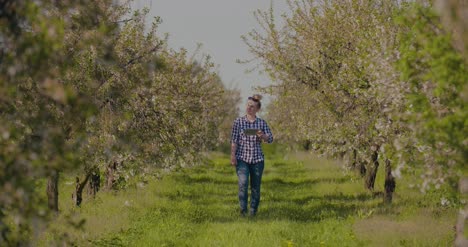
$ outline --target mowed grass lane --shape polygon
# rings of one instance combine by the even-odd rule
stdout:
[[[405,195],[397,194],[392,206],[381,205],[382,198],[364,190],[362,180],[342,169],[338,164],[306,154],[292,154],[285,158],[267,159],[263,178],[261,202],[258,215],[254,218],[238,216],[237,178],[227,156],[218,154],[213,156],[211,161],[203,165],[182,170],[163,177],[161,180],[151,181],[146,187],[130,189],[116,196],[100,195],[107,198],[88,202],[78,212],[88,220],[85,230],[74,234],[75,238],[84,240],[78,245],[108,246],[323,246],[453,246],[453,226],[457,210],[422,206],[417,202],[424,198],[417,192],[402,191]],[[376,183],[382,183],[381,173]]]

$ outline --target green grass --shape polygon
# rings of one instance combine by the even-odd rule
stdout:
[[[40,238],[40,245],[47,246],[65,232],[67,239],[79,246],[452,246],[457,209],[450,207],[441,207],[430,198],[407,186],[409,181],[399,180],[393,204],[389,206],[381,204],[382,198],[365,191],[362,180],[345,171],[336,163],[304,153],[284,153],[267,160],[262,185],[262,197],[258,215],[254,218],[243,218],[238,215],[237,180],[234,169],[229,164],[228,157],[221,154],[211,154],[211,161],[199,166],[182,170],[151,181],[145,187],[135,187],[116,193],[100,192],[95,200],[86,200],[81,208],[76,209],[71,206],[71,199],[62,197],[60,215],[47,231]],[[71,194],[71,182],[62,178],[61,195]],[[66,226],[68,221],[78,221],[83,218],[86,222],[81,230]],[[382,191],[383,175],[382,170],[377,176],[376,189]]]

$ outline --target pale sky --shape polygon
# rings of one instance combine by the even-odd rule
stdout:
[[[236,64],[236,59],[246,60],[252,57],[240,36],[246,34],[258,25],[253,13],[256,9],[268,10],[272,2],[278,20],[281,13],[288,12],[289,8],[285,0],[134,0],[132,7],[141,9],[147,6],[150,10],[147,22],[151,22],[154,16],[160,16],[164,22],[159,26],[160,34],[169,33],[169,46],[177,50],[182,47],[188,50],[189,54],[193,54],[198,44],[202,44],[201,53],[209,54],[212,58],[223,81],[228,88],[237,88],[241,90],[242,102],[243,106],[247,97],[257,92],[251,87],[272,84],[267,75],[261,75],[257,72],[246,73],[245,70],[254,67],[254,64]],[[264,95],[264,106],[270,100]],[[244,110],[241,106],[241,114]]]

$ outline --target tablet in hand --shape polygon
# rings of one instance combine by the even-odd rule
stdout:
[[[245,129],[244,132],[245,135],[256,135],[259,130],[260,129]]]

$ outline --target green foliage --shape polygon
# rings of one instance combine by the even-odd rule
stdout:
[[[335,157],[351,156],[348,166],[364,163],[370,170],[372,155],[386,153],[387,158],[394,159],[390,154],[392,147],[388,144],[386,149],[380,148],[400,137],[407,130],[398,122],[399,114],[404,105],[401,94],[403,86],[394,83],[398,77],[394,70],[394,63],[397,59],[396,53],[398,28],[393,22],[394,14],[400,7],[400,1],[369,1],[363,4],[362,1],[349,1],[345,2],[330,0],[326,1],[290,1],[291,15],[285,15],[284,27],[279,28],[275,27],[272,11],[258,12],[257,17],[263,29],[252,31],[245,39],[253,54],[260,59],[265,70],[277,84],[263,89],[276,97],[268,111],[273,128],[283,130],[278,138],[291,143],[306,143],[311,150]]]
[[[401,35],[401,43],[400,48],[401,58],[398,63],[398,68],[402,73],[402,79],[409,82],[411,86],[411,91],[408,96],[409,114],[408,118],[419,144],[426,146],[430,149],[431,158],[428,162],[448,168],[455,166],[464,166],[468,158],[468,151],[466,143],[468,114],[466,108],[467,98],[462,95],[467,90],[468,73],[465,62],[460,54],[452,45],[452,35],[443,28],[438,15],[430,8],[415,4],[410,7],[407,12],[400,19],[400,25],[405,26],[408,30]]]
[[[77,97],[73,88],[63,83],[59,78],[70,72],[70,62],[67,58],[65,45],[66,41],[65,29],[69,23],[65,23],[61,12],[73,7],[83,7],[80,3],[73,4],[65,3],[59,7],[48,1],[42,3],[21,1],[7,1],[2,5],[0,34],[2,41],[1,47],[0,86],[0,120],[2,124],[0,131],[2,135],[0,139],[0,164],[2,172],[0,176],[0,188],[2,196],[0,204],[0,218],[1,244],[16,245],[27,242],[28,232],[34,235],[42,228],[42,220],[47,217],[46,203],[34,192],[34,180],[40,177],[48,176],[55,169],[66,169],[77,165],[80,155],[75,152],[82,144],[81,138],[71,139],[72,124],[81,122],[86,112],[79,109],[89,105],[85,95]],[[30,220],[37,222],[35,229],[30,227]],[[77,138],[83,133],[79,128],[76,132]],[[77,43],[75,48],[80,49],[82,43]]]
[[[123,188],[132,177],[143,174],[152,166],[169,168],[190,165],[198,159],[198,153],[214,147],[225,138],[217,127],[237,115],[237,91],[225,89],[208,56],[196,61],[187,57],[186,50],[174,51],[168,48],[165,40],[158,37],[156,31],[160,21],[156,19],[151,28],[146,31],[145,20],[148,10],[138,11],[131,14],[129,6],[112,0],[98,1],[43,1],[7,1],[1,4],[0,15],[0,123],[0,195],[0,245],[26,245],[43,227],[50,212],[46,207],[47,200],[34,188],[35,180],[46,178],[57,172],[78,171],[77,177],[86,177],[97,169],[104,170],[110,164],[117,163],[122,166],[113,174]],[[144,159],[145,165],[134,165]]]
[[[264,70],[275,81],[275,85],[264,88],[265,92],[275,96],[268,113],[272,128],[281,130],[277,138],[289,143],[306,143],[309,148],[315,151],[347,160],[347,166],[355,168],[364,163],[369,171],[372,166],[371,158],[374,154],[379,156],[379,162],[390,161],[397,177],[404,168],[424,167],[425,171],[420,185],[422,192],[434,184],[438,187],[450,180],[456,180],[459,172],[467,162],[468,154],[466,139],[468,134],[466,109],[468,85],[468,73],[461,52],[452,46],[460,41],[460,36],[443,24],[440,17],[428,2],[410,3],[403,1],[333,1],[312,1],[289,1],[290,12],[284,15],[283,26],[277,27],[272,10],[255,12],[261,28],[251,31],[244,39],[253,55],[259,58]]]

